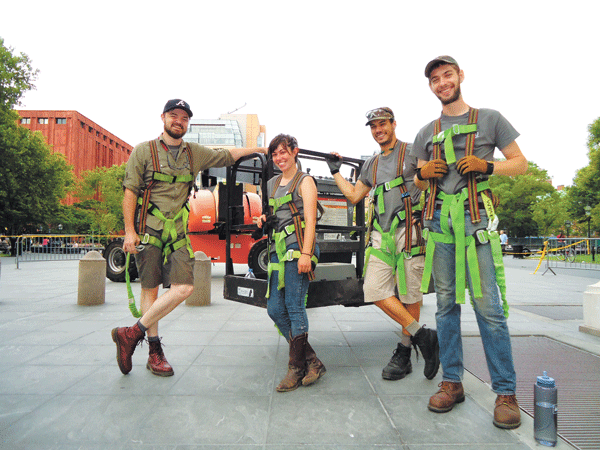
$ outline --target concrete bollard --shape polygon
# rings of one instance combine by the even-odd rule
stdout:
[[[192,295],[185,300],[186,306],[209,306],[211,302],[211,260],[204,252],[198,251],[194,253],[195,257],[194,272],[194,289]]]
[[[78,296],[78,305],[89,306],[104,304],[105,298],[106,261],[100,253],[94,250],[89,252],[80,260],[79,265]]]
[[[600,282],[593,285],[589,285],[583,295],[583,315],[584,325],[579,326],[579,331],[591,334],[600,337]]]

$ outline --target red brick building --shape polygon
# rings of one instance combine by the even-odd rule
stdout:
[[[127,161],[133,147],[76,111],[24,110],[15,111],[21,116],[20,124],[33,131],[40,131],[54,151],[62,153],[66,158],[68,163],[73,166],[74,174],[77,178],[84,171],[93,169],[97,167],[109,167],[113,165],[119,165]],[[75,200],[69,195],[65,203],[70,205]]]

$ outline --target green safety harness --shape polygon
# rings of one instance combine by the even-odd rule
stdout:
[[[173,176],[161,172],[158,154],[157,140],[150,141],[150,146],[153,168],[152,179],[145,188],[142,195],[136,200],[139,207],[139,220],[138,233],[142,245],[152,245],[161,249],[164,257],[163,264],[167,264],[167,258],[170,254],[183,247],[187,247],[190,257],[195,258],[187,231],[184,238],[177,240],[177,229],[176,222],[181,221],[186,232],[189,214],[189,205],[187,201],[172,219],[167,219],[157,206],[150,201],[150,195],[152,188],[159,182],[172,183],[185,183],[189,185],[195,180],[191,171],[192,163],[192,152],[186,142],[183,149],[186,153],[190,166],[190,173],[185,175]],[[125,275],[128,293],[129,307],[134,317],[141,317],[141,313],[136,308],[135,301],[131,287],[129,274],[130,254],[127,252],[126,259]],[[152,214],[165,224],[160,239],[146,232],[146,223],[148,214]],[[164,142],[160,141],[165,151],[170,153]]]
[[[476,250],[476,245],[490,244],[495,268],[496,279],[502,298],[504,315],[508,317],[508,305],[506,297],[506,282],[499,236],[497,230],[498,218],[494,210],[494,198],[487,180],[477,182],[475,172],[467,173],[469,185],[459,193],[452,195],[438,191],[437,179],[430,179],[430,189],[424,218],[432,221],[435,208],[441,206],[440,226],[443,233],[437,233],[424,229],[424,237],[427,241],[425,265],[420,292],[427,292],[430,280],[436,243],[455,244],[456,284],[456,303],[465,304],[466,276],[466,264],[468,263],[473,289],[473,298],[482,298],[481,281]],[[462,134],[467,134],[465,156],[473,155],[475,136],[477,129],[478,109],[469,108],[469,125],[455,125],[441,133],[441,118],[434,123],[433,152],[433,159],[441,159],[440,143],[444,142],[447,163],[451,164],[457,162],[451,137]],[[468,201],[472,223],[481,223],[478,197],[481,197],[488,219],[487,229],[477,230],[474,236],[465,236],[465,201]],[[453,232],[451,231],[448,222],[449,217],[452,221]]]
[[[381,234],[382,240],[380,248],[375,248],[370,244],[365,255],[364,277],[370,256],[372,255],[394,268],[394,274],[398,280],[398,290],[401,295],[407,295],[406,275],[404,268],[404,261],[418,255],[425,254],[425,243],[422,237],[421,224],[419,220],[415,225],[417,236],[417,244],[412,246],[412,222],[413,212],[420,211],[420,205],[412,205],[412,199],[406,187],[403,177],[403,172],[407,143],[402,142],[399,148],[396,179],[377,185],[376,181],[378,164],[380,155],[376,156],[373,166],[374,201],[376,202],[379,214],[385,213],[384,193],[396,188],[400,189],[402,199],[404,203],[404,209],[398,212],[394,218],[388,232],[384,232],[375,217],[373,221],[373,227]],[[395,233],[399,225],[405,221],[405,248],[401,251],[396,250]]]
[[[304,241],[302,229],[305,228],[305,223],[293,198],[293,194],[297,189],[304,174],[303,172],[298,171],[290,183],[290,187],[285,195],[281,197],[274,198],[275,193],[281,182],[283,175],[280,175],[275,181],[274,186],[269,201],[269,205],[272,209],[271,214],[275,214],[278,209],[286,204],[292,214],[293,223],[288,225],[278,232],[273,231],[271,238],[275,245],[275,249],[278,260],[277,264],[269,261],[267,270],[268,274],[268,284],[266,298],[270,297],[270,278],[273,271],[278,271],[278,290],[281,290],[285,285],[285,262],[300,259]],[[286,238],[295,233],[300,250],[287,249],[286,244]],[[318,258],[314,255],[315,245],[314,241],[311,250],[311,260],[313,267],[308,274],[309,281],[314,280],[314,268],[318,262]]]

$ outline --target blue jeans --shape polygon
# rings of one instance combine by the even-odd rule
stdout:
[[[267,302],[267,310],[268,314],[287,341],[291,334],[292,338],[308,332],[308,318],[306,312],[305,302],[309,284],[308,275],[307,273],[298,274],[298,259],[294,260],[285,262],[285,286],[280,290],[277,289],[278,281],[278,271],[274,269],[269,280],[270,286],[270,296]],[[271,253],[271,262],[277,263],[278,259],[276,253]],[[299,249],[298,243],[289,245],[288,250],[292,249],[297,250]],[[318,245],[315,248],[315,254],[318,259],[319,253]]]
[[[511,344],[506,318],[503,313],[502,302],[497,285],[491,247],[488,243],[476,246],[483,297],[478,299],[473,298],[472,282],[469,274],[467,261],[467,277],[475,314],[480,332],[494,392],[500,395],[511,395],[515,393],[516,385],[516,375],[513,364]],[[455,245],[436,242],[432,270],[437,298],[436,323],[440,349],[440,360],[443,367],[443,381],[460,382],[464,373],[461,331],[461,306],[456,303],[456,277],[465,275],[456,273],[455,262]],[[487,228],[487,217],[485,210],[481,210],[481,223],[472,224],[468,208],[465,212],[465,236],[472,236],[477,230]],[[440,219],[441,210],[436,210],[432,221],[424,221],[424,227],[441,234]],[[449,227],[453,232],[452,219],[448,217]]]

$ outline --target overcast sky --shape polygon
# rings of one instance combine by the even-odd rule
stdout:
[[[76,110],[131,145],[156,137],[163,130],[160,115],[168,98],[185,98],[197,118],[214,118],[247,104],[237,113],[256,114],[267,130],[267,142],[281,131],[296,136],[302,148],[357,157],[370,154],[378,148],[365,124],[365,111],[384,105],[393,108],[398,122],[397,136],[411,143],[420,128],[440,114],[441,106],[428,87],[423,71],[427,62],[440,54],[454,55],[464,72],[463,97],[470,106],[498,109],[522,135],[516,140],[526,157],[548,171],[555,185],[570,185],[577,170],[587,165],[587,126],[600,116],[598,37],[600,2],[596,1],[427,1],[250,1],[246,0],[157,2],[150,1],[56,2],[30,0],[23,2],[3,2],[0,18],[0,35],[8,46],[27,54],[40,71],[36,90],[25,94],[22,109]]]

